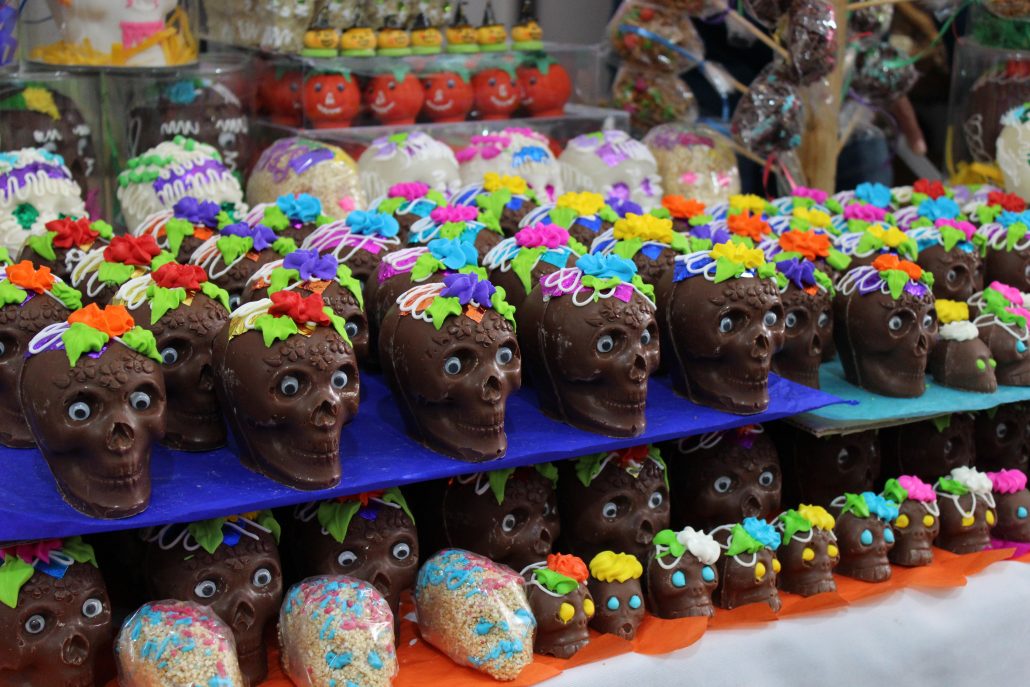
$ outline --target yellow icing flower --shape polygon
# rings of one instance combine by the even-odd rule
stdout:
[[[766,201],[762,198],[753,194],[736,194],[729,197],[729,206],[736,209],[742,210],[749,210],[756,213],[760,213],[764,211],[766,207]]]
[[[824,228],[829,226],[831,222],[831,218],[827,213],[814,209],[809,209],[802,207],[795,207],[793,210],[793,217],[809,222],[813,227]]]
[[[617,553],[610,551],[605,551],[598,554],[589,562],[590,575],[603,582],[624,582],[630,579],[639,579],[643,573],[643,569],[638,559],[631,554]]]
[[[60,120],[60,114],[58,110],[52,94],[49,90],[37,87],[26,87],[23,92],[23,96],[27,109],[37,112],[45,114],[56,120]]]
[[[867,229],[872,235],[879,239],[888,247],[896,248],[909,239],[904,232],[893,226],[885,229],[880,225],[874,224]]]
[[[515,175],[502,175],[492,172],[487,172],[483,178],[483,186],[486,191],[494,192],[500,189],[506,189],[513,195],[526,195],[528,188],[528,184],[523,178]]]
[[[969,319],[969,307],[967,303],[958,301],[943,299],[938,299],[935,303],[939,321],[944,324],[959,321],[965,321]]]
[[[810,522],[815,527],[822,530],[830,531],[834,528],[835,522],[834,518],[822,506],[814,505],[805,505],[803,504],[798,507],[798,513]]]
[[[754,248],[749,248],[745,245],[738,243],[729,242],[718,244],[712,248],[710,254],[713,259],[718,259],[723,258],[735,263],[741,264],[749,269],[753,269],[765,264],[765,258],[764,254],[760,249]]]
[[[588,192],[577,193],[573,192],[569,192],[561,195],[556,199],[556,207],[566,207],[574,210],[581,216],[586,216],[595,215],[602,210],[605,205],[604,197],[599,194]]]
[[[673,236],[672,223],[671,219],[662,219],[649,214],[639,215],[628,213],[625,218],[617,220],[613,228],[613,234],[615,238],[620,240],[637,238],[646,241],[652,241],[666,243],[671,243]]]

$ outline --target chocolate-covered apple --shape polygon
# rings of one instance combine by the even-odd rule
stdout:
[[[940,511],[940,530],[935,541],[936,546],[960,554],[984,550],[990,546],[990,528],[996,524],[995,501],[992,493],[993,484],[987,475],[971,467],[956,467],[937,481],[934,487],[937,494]]]
[[[665,454],[674,456],[670,475],[674,506],[673,521],[689,523],[693,527],[709,530],[715,527],[752,518],[771,520],[780,512],[782,480],[776,447],[760,425],[749,426],[691,437],[663,444]]]
[[[545,276],[527,297],[517,314],[521,344],[528,372],[544,412],[577,428],[609,436],[630,437],[644,432],[648,380],[659,364],[658,332],[651,287],[640,279],[633,261],[613,255],[589,254],[578,257],[575,268],[564,268]]]
[[[346,331],[346,324],[317,293],[303,298],[298,292],[286,290],[273,293],[270,298],[246,304],[232,312],[228,326],[223,328],[213,343],[213,361],[218,399],[238,446],[241,463],[246,467],[296,489],[321,489],[337,485],[341,476],[339,445],[341,429],[358,412],[359,380],[355,355]]]
[[[838,292],[834,300],[834,337],[847,381],[871,392],[891,397],[919,397],[925,390],[925,373],[927,357],[937,337],[937,319],[931,287],[933,277],[916,264],[892,254],[883,254],[868,266],[852,267],[837,283]]]
[[[518,309],[543,277],[565,267],[574,267],[579,256],[588,252],[584,246],[573,239],[565,229],[553,224],[538,224],[519,229],[514,236],[504,239],[483,258],[483,265],[488,271],[491,282],[503,287],[511,304]]]
[[[776,580],[780,590],[806,597],[837,590],[832,571],[841,559],[834,530],[835,520],[822,506],[800,505],[797,510],[787,510],[778,517],[776,523],[782,531],[782,544],[775,555],[782,566]]]
[[[823,359],[825,347],[832,342],[833,322],[832,300],[835,294],[831,279],[826,273],[816,268],[815,263],[795,257],[776,261],[777,272],[784,278],[777,278],[784,315],[784,346],[773,355],[771,366],[772,371],[790,380],[815,389],[819,389],[819,367]]]
[[[593,557],[589,564],[590,576],[587,583],[595,608],[595,613],[588,623],[590,628],[603,634],[613,634],[625,640],[631,640],[635,637],[637,629],[644,616],[644,602],[640,579],[643,573],[643,567],[636,557],[630,554],[605,551]]]
[[[391,185],[385,195],[370,202],[369,210],[393,217],[398,222],[398,231],[396,235],[402,244],[406,244],[412,226],[421,219],[428,217],[431,211],[447,204],[447,199],[441,192],[422,182],[402,182]]]
[[[984,286],[984,271],[980,251],[974,241],[981,242],[972,223],[963,220],[939,219],[933,225],[916,227],[906,233],[917,242],[919,251],[917,262],[923,269],[933,274],[934,279],[932,288],[935,298],[966,302],[974,293],[982,291]]]
[[[533,652],[565,659],[570,658],[589,642],[588,624],[595,614],[594,602],[587,584],[589,572],[583,560],[573,555],[550,554],[545,561],[526,571],[527,585],[527,598],[537,623]]]
[[[473,207],[458,205],[445,205],[433,209],[428,216],[420,220],[413,225],[408,236],[408,244],[427,244],[435,238],[458,239],[474,245],[480,258],[484,256],[504,238],[499,227],[495,229],[479,219],[481,211]]]
[[[562,546],[585,559],[590,559],[601,551],[608,550],[633,554],[640,560],[646,560],[655,534],[669,526],[669,493],[666,466],[657,447],[646,445],[588,456],[561,465],[562,477],[559,482],[559,501],[562,505]]]
[[[18,260],[28,260],[38,267],[48,267],[55,276],[65,281],[69,280],[74,267],[91,249],[108,244],[113,236],[113,229],[108,223],[102,220],[91,221],[85,217],[76,218],[65,217],[48,222],[45,226],[45,233],[28,235]]]
[[[303,249],[316,250],[320,253],[333,255],[341,264],[347,265],[354,277],[364,286],[376,270],[383,256],[402,247],[398,236],[399,224],[392,216],[378,212],[354,210],[344,220],[325,225],[309,236],[302,245]]]
[[[298,246],[321,226],[334,222],[334,218],[323,213],[321,199],[306,193],[298,194],[285,194],[278,197],[275,203],[260,204],[253,207],[244,218],[245,223],[252,226],[263,225],[273,230],[277,235],[292,239]]]
[[[938,298],[936,305],[940,324],[938,341],[931,351],[928,360],[928,370],[937,382],[945,386],[984,393],[992,393],[998,389],[995,369],[997,363],[992,357],[990,348],[979,336],[979,329],[969,318],[969,308],[967,303]]]
[[[152,236],[146,235],[138,237],[129,235],[113,237],[108,245],[97,247],[82,255],[71,271],[70,284],[82,293],[83,303],[103,306],[108,304],[118,289],[129,280],[141,276],[173,259],[172,255],[161,250]]]
[[[776,423],[771,433],[776,444],[783,474],[783,500],[788,503],[807,503],[828,507],[833,499],[845,492],[859,493],[873,489],[880,472],[881,458],[878,435],[875,430],[817,437],[804,430],[785,423]]]
[[[700,250],[676,258],[673,269],[663,277],[657,288],[658,316],[665,355],[676,391],[698,404],[737,414],[752,414],[764,411],[769,405],[768,380],[773,353],[782,347],[784,334],[783,310],[774,276],[776,266],[765,262],[763,252],[735,243],[721,243],[708,250]]]
[[[720,546],[712,536],[702,531],[687,527],[680,531],[665,529],[657,533],[653,540],[654,547],[647,564],[647,607],[650,612],[660,618],[672,619],[684,617],[713,615],[712,595],[718,584],[717,564],[720,554]]]
[[[404,292],[384,318],[379,337],[379,360],[401,411],[408,433],[431,449],[464,461],[477,462],[503,457],[508,445],[504,424],[507,397],[521,385],[521,354],[515,336],[513,309],[506,301],[504,291],[474,274],[448,274],[442,283],[425,282]]]
[[[1019,219],[1020,214],[1002,212],[1005,222],[995,221],[982,224],[977,231],[977,236],[981,238],[985,246],[986,255],[983,260],[984,272],[984,284],[995,282],[1006,284],[1020,291],[1030,291],[1030,233],[1027,226]]]
[[[335,314],[344,319],[346,332],[359,362],[367,361],[369,354],[369,327],[364,311],[364,301],[361,284],[353,276],[349,266],[339,263],[333,254],[320,255],[315,249],[300,249],[289,254],[283,259],[267,263],[251,276],[242,293],[242,302],[246,303],[265,298],[272,293],[285,290],[295,291],[305,296],[318,293]]]
[[[377,589],[388,603],[398,623],[401,617],[398,612],[401,594],[413,588],[418,567],[419,555],[418,536],[414,519],[399,488],[391,488],[381,492],[371,492],[324,501],[304,504],[295,508],[288,546],[299,576],[328,575],[344,575],[367,581]]]
[[[228,293],[208,280],[201,267],[167,263],[151,273],[132,279],[124,284],[114,296],[112,303],[125,306],[141,327],[153,333],[162,362],[161,366],[167,394],[165,445],[181,450],[192,451],[211,450],[225,444],[226,433],[215,390],[215,381],[211,358],[212,344],[215,336],[229,320]]]
[[[229,293],[230,310],[235,310],[241,303],[242,294],[248,280],[265,264],[280,259],[297,249],[296,243],[290,238],[277,236],[272,229],[262,224],[251,225],[245,222],[227,225],[199,246],[191,256],[189,262],[203,268],[211,281]]]
[[[642,280],[648,284],[657,285],[665,273],[671,271],[675,257],[689,251],[689,242],[685,236],[673,231],[672,220],[667,217],[659,217],[653,214],[641,214],[629,213],[614,223],[613,228],[598,236],[590,246],[591,252],[616,255],[633,261]]]
[[[523,177],[492,172],[486,172],[483,176],[482,183],[465,187],[456,194],[452,200],[455,205],[469,205],[480,209],[479,220],[493,227],[499,228],[506,236],[513,236],[522,224],[525,217],[539,206],[539,198]]]
[[[995,407],[976,414],[975,427],[975,443],[978,468],[987,471],[996,471],[1006,469],[1017,469],[1027,472],[1030,465],[1030,405],[1021,403],[1012,403]]]
[[[152,333],[137,325],[124,306],[106,306],[103,310],[92,304],[71,313],[65,322],[51,324],[34,336],[23,353],[26,357],[19,381],[19,396],[31,432],[56,481],[59,493],[72,507],[94,518],[120,518],[138,514],[150,504],[150,457],[152,444],[161,440],[165,432],[166,402],[164,379],[160,368],[161,358]]]
[[[974,421],[971,415],[964,413],[956,413],[927,420],[905,424],[881,430],[880,439],[885,475],[913,474],[926,482],[932,483],[941,475],[947,474],[955,467],[976,465],[976,456],[974,442]]]
[[[541,205],[523,217],[519,226],[541,224],[556,224],[567,229],[572,237],[589,248],[593,241],[613,227],[619,216],[606,202],[601,194],[583,191],[565,193],[558,196],[553,204]]]
[[[546,463],[530,467],[502,469],[453,478],[447,485],[442,504],[444,533],[447,545],[472,551],[517,570],[543,559],[549,554],[560,532],[556,490],[558,471],[554,465]]]
[[[144,563],[147,589],[152,598],[188,601],[210,607],[232,630],[241,671],[248,687],[261,684],[267,673],[266,625],[276,618],[283,593],[282,573],[278,545],[280,527],[270,510],[149,529],[142,533],[148,543]]]
[[[197,248],[214,234],[221,223],[227,224],[232,223],[235,214],[234,210],[224,211],[217,203],[188,196],[176,202],[172,209],[160,211],[149,216],[135,227],[130,228],[130,233],[136,236],[151,235],[155,240],[162,251],[168,251],[174,255],[177,262],[186,263]]]
[[[930,565],[933,561],[933,543],[940,530],[940,510],[933,487],[916,476],[910,475],[902,475],[896,479],[892,478],[887,481],[882,495],[897,504],[899,511],[897,517],[891,524],[896,542],[887,555],[893,564],[909,567]]]
[[[979,337],[989,347],[992,358],[996,361],[995,374],[998,384],[1010,386],[1030,386],[1030,329],[1027,325],[1029,312],[1023,307],[1022,294],[1013,287],[992,281],[979,298],[975,298],[970,302],[977,302],[981,312],[973,321],[979,331]]]
[[[777,577],[781,566],[775,554],[781,543],[780,533],[764,519],[748,518],[741,523],[721,526],[712,532],[724,552],[717,562],[718,584],[713,599],[718,607],[728,610],[754,603],[767,603],[774,612],[780,610],[781,602],[777,587]]]
[[[47,326],[65,321],[72,311],[81,307],[81,294],[53,275],[47,267],[36,268],[26,259],[19,263],[0,267],[0,444],[15,448],[28,448],[35,443],[25,418],[18,392],[18,384],[30,340]]]
[[[892,576],[888,554],[895,544],[894,530],[890,527],[898,515],[898,507],[893,501],[871,492],[862,492],[861,494],[847,493],[834,500],[832,507],[838,512],[835,529],[841,558],[836,569],[837,573],[867,582],[884,582]]]
[[[96,662],[102,651],[109,650],[114,630],[107,591],[92,548],[78,537],[12,545],[3,549],[0,567],[0,621],[5,629],[0,641],[0,683],[13,686],[48,685],[74,687],[91,687],[102,677],[96,674]]]
[[[996,522],[991,530],[992,536],[1005,541],[1030,542],[1030,493],[1027,489],[1027,475],[1019,470],[1010,469],[986,473],[993,486],[993,493],[996,503]]]

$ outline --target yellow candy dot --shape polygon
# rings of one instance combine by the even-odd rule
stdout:
[[[809,547],[804,547],[802,555],[802,559],[805,561],[810,561],[814,560],[815,554],[814,550]]]
[[[775,573],[779,573],[781,569],[781,565],[778,559],[773,559],[772,564],[773,572]]]
[[[760,562],[756,564],[754,573],[756,581],[761,581],[765,576],[767,571],[765,565]]]
[[[909,517],[905,514],[900,514],[897,518],[894,524],[898,528],[902,529],[906,528],[909,524]]]
[[[575,614],[575,609],[573,605],[567,602],[561,604],[558,615],[562,623],[567,623],[571,621]]]
[[[922,521],[925,527],[932,527],[935,522],[934,516],[928,514],[923,517]]]
[[[832,544],[827,547],[827,553],[829,557],[834,558],[838,557],[839,551],[837,546]]]
[[[971,527],[975,521],[974,517],[970,516],[962,517],[961,525],[964,527]]]
[[[995,523],[995,515],[993,511],[989,510],[986,513],[985,518],[988,525],[993,526]]]
[[[595,612],[594,602],[588,598],[583,601],[583,608],[585,613],[588,618],[593,616]]]

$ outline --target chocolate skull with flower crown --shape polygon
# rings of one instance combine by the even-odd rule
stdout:
[[[68,281],[76,264],[93,248],[107,245],[113,237],[113,228],[103,220],[90,221],[87,217],[63,217],[49,222],[45,225],[45,233],[31,235],[27,238],[19,256],[20,260],[30,260],[36,267],[48,267],[55,276]]]
[[[191,256],[189,262],[203,268],[211,281],[229,293],[230,308],[234,309],[240,304],[243,291],[248,280],[265,264],[280,259],[298,248],[291,238],[280,237],[270,228],[262,224],[250,225],[246,221],[227,225],[199,246]]]
[[[976,416],[975,441],[978,467],[983,470],[994,471],[1009,469],[1018,469],[1026,473],[1030,467],[1030,405],[1022,403],[1010,403],[980,412]]]
[[[823,507],[801,504],[797,510],[791,509],[779,515],[775,523],[782,532],[782,544],[776,553],[781,566],[776,582],[781,590],[807,597],[837,590],[832,572],[840,559],[834,528],[835,520]]]
[[[651,287],[640,279],[632,261],[613,255],[588,254],[578,257],[575,268],[564,268],[545,276],[527,297],[518,313],[521,347],[543,411],[575,427],[610,436],[635,436],[644,431],[648,380],[659,364],[658,331],[655,321]]]
[[[0,621],[6,629],[0,641],[0,683],[7,685],[61,685],[67,687],[92,687],[102,677],[96,673],[97,659],[109,644],[114,632],[111,604],[92,547],[77,537],[11,545],[1,550],[0,579]]]
[[[16,448],[26,448],[35,445],[24,415],[18,393],[19,378],[26,358],[26,350],[31,339],[48,325],[65,321],[72,311],[81,307],[81,294],[57,277],[46,267],[35,268],[28,260],[0,268],[0,444]]]
[[[680,531],[665,529],[655,534],[653,541],[653,549],[647,563],[647,609],[657,617],[669,619],[694,616],[713,616],[712,595],[718,584],[717,564],[722,549],[712,536],[701,530],[686,527]]]
[[[222,223],[231,223],[232,219],[217,203],[188,196],[178,200],[171,209],[163,209],[147,217],[139,225],[130,228],[130,233],[135,236],[151,235],[163,251],[167,251],[174,255],[177,262],[185,263],[199,246],[213,235]]]
[[[150,447],[165,434],[166,410],[165,384],[160,368],[161,359],[153,333],[137,325],[124,306],[106,306],[103,310],[92,304],[69,314],[67,321],[48,325],[29,342],[19,382],[19,394],[29,428],[55,478],[59,492],[71,506],[92,517],[119,518],[138,514],[150,504]]]
[[[996,472],[988,472],[987,476],[991,480],[997,509],[996,514],[997,521],[991,530],[992,536],[1005,541],[1030,542],[1030,493],[1027,489],[1027,475],[1019,470],[1010,469]]]
[[[643,281],[652,285],[657,285],[665,273],[671,270],[675,257],[689,251],[689,243],[686,237],[673,231],[672,220],[667,217],[659,217],[652,214],[641,214],[630,213],[616,221],[612,229],[597,237],[590,248],[592,253],[614,254],[633,261]]]
[[[577,136],[569,141],[559,159],[565,167],[566,189],[575,191],[599,189],[606,199],[631,200],[647,211],[659,205],[663,194],[655,158],[647,147],[621,130],[610,129]]]
[[[983,283],[997,282],[1009,285],[1020,291],[1030,291],[1030,221],[1026,211],[1014,212],[996,206],[984,208],[980,215],[981,223],[976,235],[982,239],[986,252],[983,262],[984,271]]]
[[[507,397],[520,387],[522,358],[515,334],[513,308],[505,301],[505,291],[471,273],[445,275],[442,283],[424,282],[401,294],[382,322],[379,338],[379,360],[396,399],[409,434],[432,449],[462,460],[478,462],[503,456],[508,445],[504,426]]]
[[[782,349],[773,355],[771,369],[783,377],[812,388],[819,389],[819,367],[823,359],[824,349],[832,343],[833,319],[832,302],[835,292],[831,279],[826,273],[816,268],[814,263],[801,258],[787,258],[776,261],[777,272],[785,278],[777,281],[780,285],[780,297],[784,312],[784,344]]]
[[[346,321],[334,312],[317,292],[305,297],[293,290],[275,291],[268,299],[247,303],[233,311],[228,326],[223,328],[213,343],[213,360],[219,401],[238,446],[242,465],[296,489],[320,489],[337,485],[341,476],[339,445],[341,429],[358,412],[359,378],[353,348],[346,331]]]
[[[420,220],[413,225],[408,237],[409,244],[427,244],[436,238],[457,239],[474,245],[480,258],[484,256],[501,241],[503,235],[499,228],[494,228],[479,220],[481,211],[474,207],[459,205],[447,205],[438,207],[430,212],[429,216]]]
[[[83,294],[83,304],[95,303],[100,306],[108,304],[118,289],[129,280],[141,276],[174,259],[170,253],[162,251],[152,236],[146,235],[140,237],[128,236],[113,237],[109,245],[98,247],[84,254],[71,270],[70,283]]]
[[[244,222],[252,226],[260,224],[270,228],[280,236],[289,238],[299,245],[319,228],[336,220],[322,212],[322,204],[319,199],[306,193],[285,194],[278,197],[275,203],[264,203],[254,206],[244,218]]]
[[[982,291],[984,284],[984,271],[978,245],[983,242],[974,225],[966,220],[941,218],[932,223],[927,219],[918,220],[907,234],[917,242],[919,252],[917,264],[934,275],[933,291],[935,298],[966,301],[975,293]]]
[[[588,252],[584,246],[569,235],[567,230],[555,224],[538,224],[521,228],[511,237],[501,241],[483,258],[483,265],[487,269],[491,282],[505,289],[509,301],[517,310],[542,278],[560,269],[574,266],[579,256]]]
[[[308,237],[300,247],[324,254],[330,254],[349,268],[353,276],[364,286],[374,273],[385,255],[402,247],[401,241],[398,236],[399,225],[396,219],[389,215],[371,211],[354,210],[343,220],[324,225]]]
[[[984,550],[990,546],[990,528],[997,524],[992,482],[988,475],[970,467],[954,467],[948,475],[937,480],[934,486],[940,510],[940,529],[934,545],[952,552],[961,554]]]
[[[469,205],[480,209],[480,220],[494,228],[500,229],[506,236],[513,236],[520,226],[523,219],[540,204],[536,193],[521,176],[499,174],[495,172],[488,172],[483,175],[482,182],[464,187],[454,197],[452,202],[456,205]]]
[[[126,307],[141,327],[153,333],[162,362],[161,366],[168,398],[164,444],[180,450],[197,451],[211,450],[225,444],[226,433],[215,390],[215,380],[211,357],[213,339],[229,319],[228,293],[209,281],[202,267],[167,263],[151,273],[129,280],[115,294],[112,303]]]
[[[996,362],[995,375],[998,384],[1010,386],[1030,386],[1030,329],[1027,325],[1030,320],[1030,312],[1025,308],[1022,293],[1011,286],[992,281],[979,297],[974,296],[972,302],[980,308],[980,314],[972,321],[978,330],[980,339],[989,347],[992,359]]]
[[[533,652],[568,659],[589,643],[588,624],[596,613],[595,604],[588,586],[589,571],[583,560],[573,555],[559,554],[549,554],[545,561],[529,567],[522,573],[527,581],[527,598],[537,622],[537,628]]]
[[[460,165],[460,172],[463,184],[468,185],[481,182],[487,173],[520,176],[542,201],[552,202],[566,190],[563,181],[563,168],[550,148],[550,142],[546,136],[531,129],[513,127],[470,137],[470,145],[457,151],[456,157]]]
[[[891,563],[908,567],[930,565],[933,561],[933,543],[940,530],[940,511],[936,494],[932,486],[914,475],[903,475],[897,478],[887,479],[882,496],[898,505],[898,514],[891,526],[896,544],[890,549],[888,556]]]
[[[724,551],[717,562],[718,584],[713,598],[718,607],[727,610],[754,603],[767,603],[774,612],[780,610],[781,602],[777,587],[777,578],[781,568],[776,553],[781,543],[781,536],[774,526],[763,519],[746,518],[741,523],[721,526],[711,532]]]
[[[928,370],[937,382],[945,386],[985,393],[991,393],[997,390],[998,383],[996,373],[997,362],[992,356],[990,348],[979,336],[979,329],[971,320],[968,303],[937,298],[936,307],[940,324],[938,341],[931,351],[928,360]]]
[[[523,217],[519,226],[524,227],[542,224],[554,224],[566,229],[573,238],[589,248],[597,238],[612,229],[619,216],[600,194],[585,191],[576,193],[572,192],[562,194],[552,203],[541,205]]]
[[[640,578],[643,574],[643,567],[636,557],[630,554],[603,551],[592,558],[589,564],[590,576],[587,583],[595,608],[595,613],[588,623],[590,628],[605,634],[613,634],[625,640],[632,640],[646,612]]]
[[[269,509],[255,512],[144,530],[141,535],[147,543],[144,561],[146,586],[151,598],[187,601],[210,607],[232,631],[241,671],[248,685],[260,685],[267,673],[267,646],[264,638],[267,625],[275,619],[282,599],[283,587],[279,548],[280,526]]]
[[[402,182],[391,185],[385,195],[373,200],[369,207],[369,212],[375,212],[390,216],[398,222],[397,238],[405,245],[411,228],[417,221],[428,216],[433,209],[447,204],[447,198],[439,191],[431,188],[428,184],[420,182]]]
[[[834,500],[832,507],[837,513],[835,532],[837,537],[841,558],[836,570],[840,574],[867,582],[884,582],[892,576],[888,554],[895,544],[894,531],[891,526],[900,513],[896,502],[871,492],[862,492],[861,494],[847,493]]]

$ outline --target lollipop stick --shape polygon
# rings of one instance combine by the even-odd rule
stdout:
[[[749,33],[763,43],[773,51],[778,54],[786,61],[790,62],[790,56],[788,51],[764,32],[747,19],[734,10],[730,9],[727,16],[735,21]]]
[[[863,0],[859,2],[846,4],[846,9],[850,11],[890,4],[901,4],[911,1],[909,0]]]
[[[735,140],[731,138],[725,138],[736,153],[754,162],[760,166],[764,167],[766,161],[751,151],[741,145]]]

